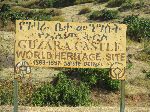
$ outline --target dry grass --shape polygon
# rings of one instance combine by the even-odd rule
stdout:
[[[126,95],[131,95],[143,93],[144,94],[148,94],[149,92],[149,91],[145,86],[141,87],[140,85],[140,87],[135,85],[129,84],[130,83],[126,84]]]
[[[132,85],[140,87],[143,87],[144,88],[145,86],[150,94],[150,79],[146,78],[146,75],[145,78],[136,77],[136,78],[129,82],[132,84]],[[142,92],[142,91],[141,90],[141,92]]]
[[[22,1],[17,4],[24,7],[30,7],[35,4],[36,4],[41,0],[30,0],[28,1]]]
[[[51,21],[57,21],[64,22],[65,20],[65,18],[61,16],[55,16],[51,18]]]
[[[16,12],[30,12],[31,10],[32,9],[21,7],[23,6],[13,6],[11,9]]]
[[[41,112],[119,112],[119,106],[114,106],[116,107],[111,106],[107,106],[93,107],[31,107],[19,106],[19,112],[38,112],[36,111]],[[140,107],[129,107],[127,106],[125,110],[125,112],[149,112],[150,110],[150,108]],[[14,109],[13,108],[12,106],[1,106],[0,108],[0,112],[2,109],[2,112],[4,111],[6,112],[10,112]]]

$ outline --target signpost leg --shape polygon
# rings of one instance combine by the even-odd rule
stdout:
[[[125,112],[125,80],[121,80],[121,95],[120,108],[120,112]]]
[[[12,112],[18,112],[18,83],[17,79],[14,79],[14,111]]]

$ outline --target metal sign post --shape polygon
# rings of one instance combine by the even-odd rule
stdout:
[[[120,107],[120,112],[125,112],[125,80],[121,80],[121,94]]]
[[[17,79],[14,79],[14,103],[13,101],[14,105],[14,109],[13,112],[18,112],[18,83]]]

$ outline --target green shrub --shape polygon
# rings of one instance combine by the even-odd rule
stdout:
[[[102,15],[101,13],[101,19],[104,20],[110,20],[118,18],[118,11],[116,10],[103,10],[101,11]]]
[[[7,90],[2,89],[4,90],[0,91],[0,105],[5,105],[12,104],[13,98],[13,94]]]
[[[124,18],[123,23],[128,25],[127,34],[133,39],[137,41],[139,41],[143,38],[144,40],[144,38],[149,40],[150,38],[150,21],[149,19],[139,18],[137,17],[139,16],[135,16],[133,15],[131,16],[126,16],[128,17]]]
[[[80,10],[79,14],[84,14],[92,12],[90,11],[92,10],[88,7],[84,7]]]
[[[26,19],[38,20],[42,21],[40,20],[44,20],[49,21],[51,19],[52,15],[51,14],[41,13],[33,13],[33,15],[34,16],[28,16],[32,14],[32,13],[28,13],[26,16]]]
[[[90,96],[89,98],[90,93],[89,89],[87,85],[81,82],[79,83],[76,82],[71,80],[72,79],[68,79],[66,75],[62,73],[59,73],[55,82],[52,86],[52,84],[46,84],[37,89],[33,94],[32,99],[33,106],[34,105],[42,106],[47,105],[56,105],[54,106],[62,105],[75,106],[79,106],[88,105],[90,101]]]
[[[109,0],[96,0],[96,2],[101,3],[111,1]]]
[[[53,16],[58,16],[62,15],[62,11],[58,9],[54,9],[49,13]]]
[[[77,1],[75,0],[55,0],[54,5],[54,7],[64,7],[72,5],[75,5],[73,4]]]
[[[120,84],[119,80],[113,80],[109,77],[105,79],[104,82],[104,89],[110,90],[111,91],[115,91],[119,89],[119,84]]]
[[[133,67],[133,63],[129,62],[127,65],[127,69],[131,69]]]
[[[132,3],[132,0],[110,0],[107,6],[110,7],[120,7],[122,4],[127,3]]]
[[[150,71],[146,73],[146,78],[150,79]]]
[[[101,14],[100,11],[96,11],[92,12],[92,13],[89,17],[90,20],[95,20],[99,19]]]
[[[90,16],[90,19],[99,20],[106,21],[104,20],[108,21],[107,20],[117,19],[118,17],[118,11],[116,10],[107,10],[105,9],[101,11],[97,11],[93,12]]]
[[[41,1],[40,1],[39,5],[42,7],[46,8],[49,7],[53,7],[57,8],[60,7],[64,7],[76,4],[79,4],[92,2],[95,0],[43,0]]]
[[[10,21],[15,22],[15,21],[20,19],[25,20],[29,20],[27,19],[34,20],[47,20],[47,21],[51,19],[52,15],[51,11],[50,13],[36,12],[16,12],[10,11],[8,12],[2,12],[0,13],[0,17],[4,25],[7,25],[7,22]]]
[[[99,87],[103,88],[107,90],[118,90],[119,88],[119,81],[113,80],[109,77],[109,69],[68,69],[64,72],[71,78],[76,79],[88,84],[90,88],[91,86],[91,88],[94,87]]]
[[[123,11],[121,12],[126,11],[127,11],[134,8],[134,4],[130,3],[124,3],[124,5],[123,3],[119,9],[119,11]]]
[[[75,3],[76,4],[80,4],[93,2],[95,0],[76,0]]]
[[[11,11],[11,6],[8,4],[4,4],[1,9],[1,12],[4,12]]]
[[[53,7],[54,1],[55,0],[42,0],[39,2],[39,6],[46,8],[48,7],[49,8]]]
[[[10,105],[14,102],[12,102],[13,100],[13,92],[12,89],[13,91],[12,87],[12,83],[13,85],[12,81],[11,83],[6,82],[8,81],[0,81],[0,105]]]

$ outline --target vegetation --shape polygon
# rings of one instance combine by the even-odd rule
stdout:
[[[118,17],[118,11],[116,10],[109,10],[105,9],[101,11],[95,11],[91,14],[89,18],[95,20],[100,20],[105,21],[115,19],[119,18]]]
[[[55,16],[51,18],[50,21],[57,21],[64,22],[65,20],[65,18],[61,16]]]
[[[54,6],[54,0],[42,0],[39,2],[39,6],[46,8],[49,7],[50,8]]]
[[[8,22],[9,21],[15,22],[15,20],[20,20],[18,19],[26,20],[30,19],[31,20],[58,20],[63,21],[65,20],[61,17],[57,17],[63,13],[61,11],[56,9],[46,10],[42,9],[38,10],[28,10],[24,8],[21,8],[24,11],[17,11],[17,9],[15,8],[19,8],[20,9],[20,7],[18,7],[13,8],[13,11],[12,8],[11,9],[10,5],[7,5],[5,3],[2,7],[2,9],[0,13],[0,17],[3,23],[3,25],[6,25]],[[52,18],[53,16],[58,16],[53,18]]]
[[[96,0],[76,0],[75,3],[76,4],[89,3],[94,1]]]
[[[88,7],[84,7],[80,10],[79,14],[84,14],[92,12],[90,11],[92,10]]]
[[[91,87],[99,87],[107,90],[114,91],[119,89],[119,84],[120,84],[118,80],[112,80],[109,76],[109,69],[67,69],[65,72],[70,78],[79,80],[88,84],[90,88]]]
[[[98,20],[99,19],[101,15],[100,11],[94,11],[94,13],[93,11],[89,17],[90,20]]]
[[[150,79],[150,71],[146,73],[146,77],[149,79]]]
[[[8,104],[6,105],[10,104],[11,106],[13,99],[13,92],[12,89],[13,91],[12,86],[9,86],[13,83],[11,82],[12,83],[4,82],[2,83],[1,81],[0,86],[0,105],[4,105]],[[5,85],[6,84],[8,85]]]
[[[111,1],[109,0],[96,0],[96,2],[101,3]]]
[[[90,91],[88,87],[85,83],[81,82],[78,83],[72,80],[68,79],[66,75],[62,73],[59,73],[57,76],[56,82],[52,85],[50,84],[46,84],[40,87],[33,93],[32,100],[33,105],[43,106],[46,105],[62,105],[75,106],[79,106],[88,105],[90,101],[90,96],[89,98],[90,92]]]
[[[22,105],[55,106],[85,106],[91,104],[91,91],[99,90],[100,89],[104,90],[108,90],[106,93],[110,93],[108,91],[118,91],[120,83],[118,80],[112,80],[109,76],[109,69],[66,69],[60,73],[56,76],[52,82],[39,82],[36,86],[28,83],[19,83],[19,104]],[[116,11],[119,9],[119,11],[126,11],[134,9],[138,9],[145,6],[143,0],[140,0],[141,2],[135,4],[130,0],[35,0],[27,4],[23,4],[18,2],[19,6],[10,5],[5,3],[1,8],[0,13],[0,21],[2,21],[4,25],[11,23],[15,23],[15,20],[22,19],[44,20],[53,21],[65,21],[65,17],[60,15],[62,14],[61,10],[57,9],[56,8],[70,6],[71,5],[85,3],[95,1],[99,3],[108,2],[108,7],[119,7],[114,10],[110,10],[106,9],[99,11],[93,11],[89,17],[91,20],[95,20],[106,21],[116,19],[119,17],[118,14],[120,12]],[[127,34],[128,37],[136,41],[143,42],[145,47],[140,52],[138,48],[134,49],[137,53],[131,54],[133,58],[137,61],[144,61],[150,64],[150,41],[149,43],[150,37],[150,20],[138,17],[133,15],[125,17],[127,13],[122,13],[120,17],[124,17],[123,23],[128,25]],[[13,82],[0,81],[0,105],[12,105],[13,101]],[[145,72],[144,76],[147,78],[142,78],[138,76],[140,73],[136,75],[131,79],[128,80],[129,85],[137,87],[143,87],[149,90],[150,88],[150,71],[147,72],[144,68]],[[80,10],[79,14],[83,14],[90,13],[91,11],[90,7],[84,7]],[[131,69],[131,73],[132,72],[134,61],[127,64],[127,69]],[[0,70],[3,70],[3,65],[0,63]],[[147,93],[143,92],[144,94],[147,95]],[[33,9],[37,7],[39,9]],[[144,12],[145,14],[150,12]],[[122,22],[122,19],[118,20]],[[9,55],[9,49],[7,53]],[[32,90],[29,90],[31,86]],[[52,7],[57,7],[53,9]]]
[[[133,9],[134,8],[134,4],[132,3],[123,3],[119,9],[119,11],[123,11],[121,12],[126,11]]]
[[[46,7],[44,8],[50,7],[48,8],[54,7],[58,7],[56,8],[60,7],[64,7],[76,4],[80,4],[85,3],[92,2],[95,0],[43,0],[41,1],[40,1],[39,5],[42,7]]]
[[[107,6],[110,7],[119,7],[125,3],[132,3],[132,0],[110,0]]]
[[[123,23],[127,24],[128,25],[127,34],[133,39],[137,41],[140,41],[142,39],[150,39],[150,20],[148,19],[140,18],[137,16],[131,15],[133,16],[129,16],[125,18],[124,17]]]

